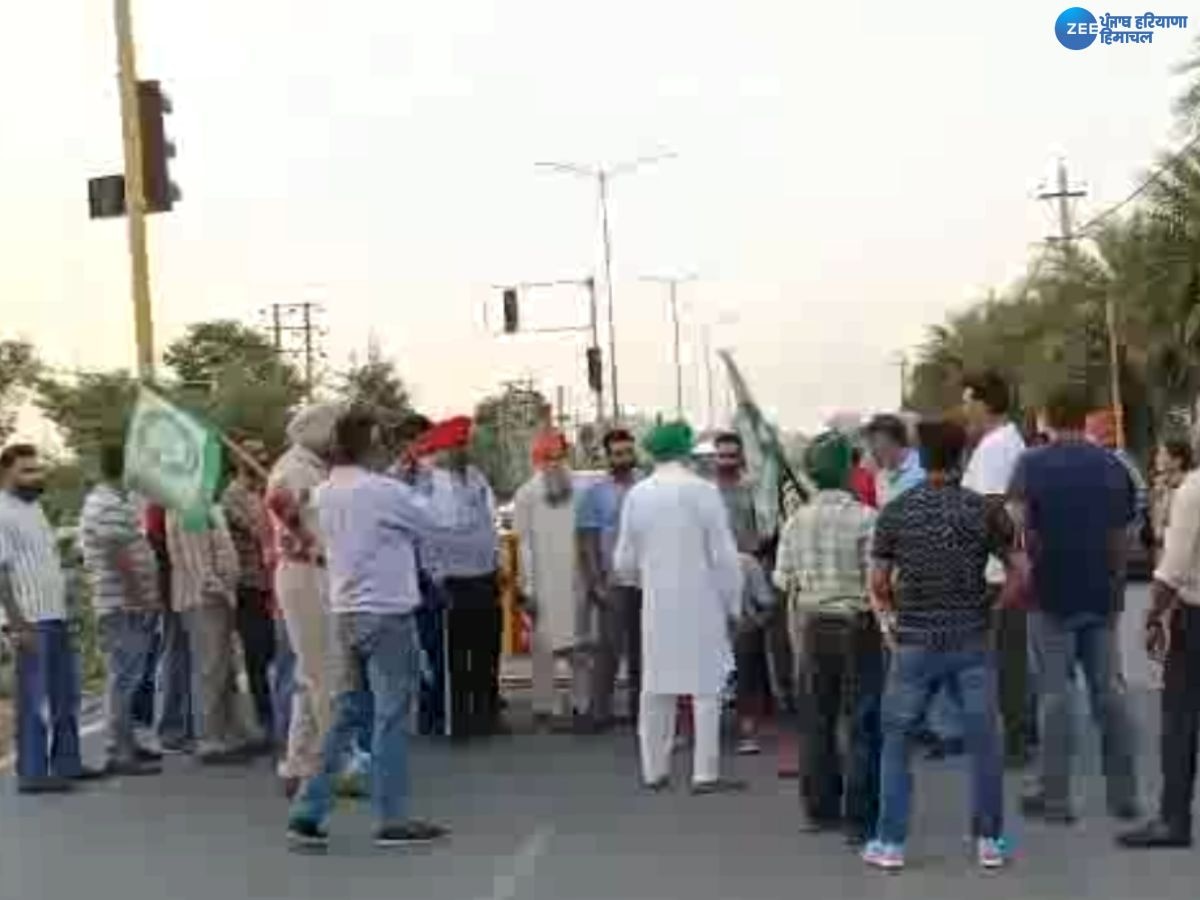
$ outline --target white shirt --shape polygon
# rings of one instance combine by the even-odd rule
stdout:
[[[10,592],[28,622],[60,621],[67,619],[66,588],[56,536],[39,503],[22,501],[7,493],[0,493],[0,591]],[[0,610],[0,619],[5,617]]]
[[[1155,579],[1174,588],[1183,602],[1192,606],[1200,606],[1200,472],[1191,472],[1175,493],[1171,506],[1163,552],[1154,575]]]
[[[990,431],[982,437],[970,459],[962,481],[962,486],[982,496],[997,495],[1002,496],[1006,495],[1019,458],[1025,452],[1026,446],[1020,432],[1011,422]],[[1004,565],[993,556],[987,564],[986,575],[989,584],[1004,584]]]

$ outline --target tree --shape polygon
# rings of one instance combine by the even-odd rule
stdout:
[[[267,339],[254,329],[232,320],[216,320],[191,324],[184,336],[173,342],[164,353],[164,361],[173,379],[163,387],[173,399],[225,431],[262,440],[273,451],[284,446],[286,423],[305,393],[303,381],[294,367],[282,359]]]
[[[549,424],[550,406],[543,395],[530,387],[510,385],[501,393],[487,397],[476,407],[472,451],[477,464],[487,477],[497,495],[502,498],[509,498],[531,474],[530,449],[534,436]]]
[[[414,413],[410,396],[392,361],[384,358],[377,343],[372,341],[369,347],[366,360],[361,365],[352,363],[351,368],[341,375],[337,391],[339,397],[349,404],[364,406],[376,414],[386,434]]]
[[[19,403],[22,390],[33,382],[39,370],[39,366],[33,346],[24,340],[0,340],[0,445],[11,435],[16,416],[16,407]]]
[[[138,381],[125,369],[105,372],[82,373],[72,379],[41,377],[36,382],[36,404],[46,417],[58,426],[66,446],[84,461],[91,462],[101,445],[123,437],[137,395]]]

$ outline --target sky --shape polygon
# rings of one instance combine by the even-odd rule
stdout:
[[[322,303],[328,366],[336,372],[374,338],[410,384],[420,406],[438,415],[467,410],[505,379],[529,377],[552,398],[561,384],[569,412],[591,416],[580,334],[500,336],[500,283],[582,278],[603,271],[596,184],[534,168],[537,161],[611,164],[668,150],[676,157],[614,179],[610,193],[617,352],[622,403],[639,410],[670,410],[675,400],[667,290],[644,276],[696,275],[679,289],[686,413],[704,423],[707,409],[701,333],[733,351],[763,405],[786,427],[812,429],[834,411],[894,408],[899,395],[899,353],[914,351],[927,327],[1018,276],[1054,221],[1035,195],[1061,153],[1090,195],[1075,210],[1081,220],[1126,196],[1161,150],[1179,145],[1169,106],[1181,83],[1172,73],[1200,27],[1157,33],[1152,44],[1065,50],[1052,31],[1064,1],[1016,0],[1003,4],[842,0],[832,4],[703,0],[447,0],[438,4],[385,0],[134,0],[140,76],[161,79],[175,106],[167,128],[179,151],[171,168],[184,196],[174,211],[150,221],[155,329],[159,349],[195,320],[230,316],[258,325],[271,302]],[[52,364],[66,368],[132,367],[134,357],[124,222],[86,219],[86,178],[121,170],[121,150],[111,6],[106,0],[42,0],[13,6],[0,39],[3,136],[0,140],[0,337],[28,337]],[[521,315],[529,329],[585,325],[585,294],[566,287],[527,293]],[[1163,15],[1193,12],[1177,0],[1153,6]]]

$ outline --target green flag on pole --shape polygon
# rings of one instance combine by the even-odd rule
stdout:
[[[172,404],[156,392],[143,386],[139,392],[126,440],[124,475],[127,486],[184,517],[185,527],[202,529],[207,523],[221,472],[221,443],[217,432],[189,413]]]

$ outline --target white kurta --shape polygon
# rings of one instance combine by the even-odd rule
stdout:
[[[648,694],[713,695],[721,693],[734,664],[727,625],[740,612],[741,568],[726,509],[717,489],[679,464],[671,463],[659,466],[653,475],[632,488],[625,501],[615,556],[616,571],[635,576],[643,591],[643,691]]]
[[[542,476],[539,472],[520,488],[514,498],[514,527],[519,543],[522,593],[534,600],[537,610],[535,631],[548,641],[555,652],[573,647],[576,643],[576,624],[580,583],[576,566],[575,523],[575,504],[573,499],[553,507],[546,500]]]

